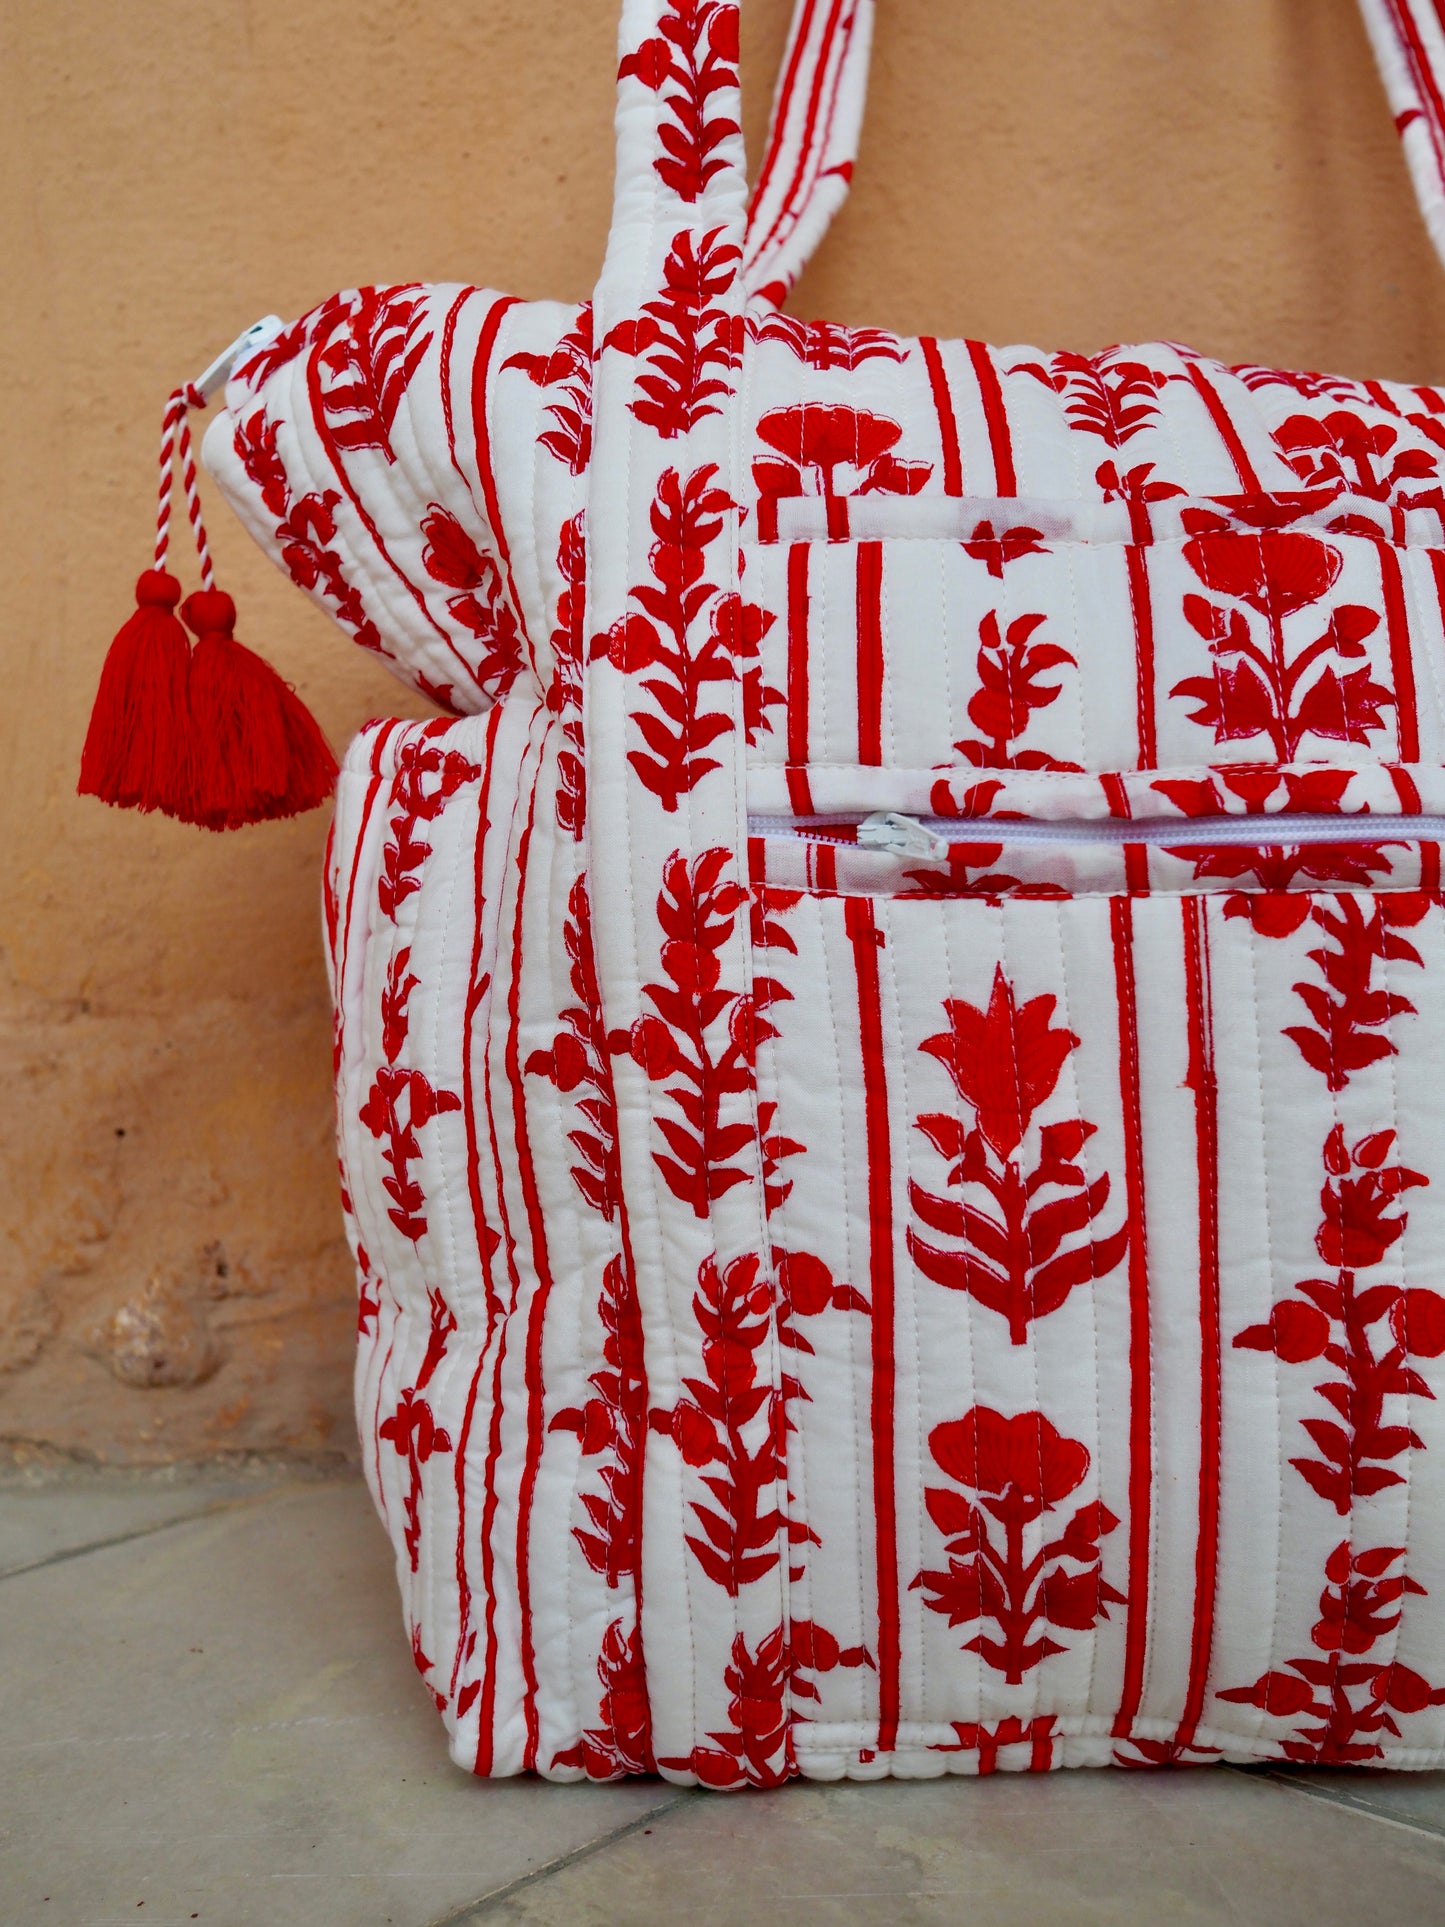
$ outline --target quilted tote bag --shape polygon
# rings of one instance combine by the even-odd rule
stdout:
[[[793,320],[780,303],[846,189],[863,105],[870,0],[801,0],[752,203],[738,130],[738,8],[728,0],[625,0],[621,30],[615,218],[595,300],[578,308],[453,285],[353,289],[252,346],[206,439],[205,460],[255,538],[347,631],[450,715],[369,725],[346,755],[325,874],[345,1213],[360,1276],[356,1394],[368,1481],[394,1543],[410,1646],[461,1763],[483,1775],[664,1776],[712,1785],[1214,1760],[1445,1765],[1445,397],[1434,389],[1224,366],[1172,344],[1053,354]],[[1428,216],[1439,227],[1442,35],[1426,5],[1366,5]]]

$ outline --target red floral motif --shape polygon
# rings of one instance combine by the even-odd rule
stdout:
[[[1321,418],[1305,415],[1291,416],[1275,430],[1273,439],[1290,466],[1311,489],[1335,488],[1373,500],[1411,506],[1442,502],[1440,488],[1406,493],[1407,483],[1438,479],[1438,458],[1425,448],[1397,448],[1399,429],[1384,421],[1369,422],[1347,411],[1335,411]]]
[[[1417,1672],[1397,1662],[1365,1657],[1374,1646],[1397,1630],[1402,1616],[1400,1603],[1406,1594],[1425,1595],[1425,1588],[1402,1572],[1391,1577],[1390,1568],[1405,1557],[1405,1547],[1380,1546],[1357,1554],[1346,1539],[1327,1558],[1319,1617],[1310,1634],[1315,1653],[1284,1662],[1288,1670],[1270,1669],[1250,1686],[1220,1691],[1220,1699],[1251,1705],[1273,1716],[1300,1721],[1294,1737],[1282,1742],[1283,1756],[1294,1761],[1331,1765],[1356,1765],[1383,1757],[1380,1733],[1402,1737],[1398,1719],[1445,1703],[1445,1688],[1435,1688]]]
[[[1129,1240],[1127,1223],[1108,1237],[1063,1247],[1065,1239],[1088,1232],[1110,1198],[1110,1177],[1104,1172],[1090,1182],[1076,1159],[1096,1127],[1077,1117],[1047,1124],[1040,1131],[1038,1160],[1028,1172],[1014,1156],[1029,1131],[1035,1112],[1052,1094],[1066,1059],[1080,1041],[1074,1033],[1051,1025],[1055,997],[1040,995],[1020,1007],[999,966],[986,1013],[959,998],[944,1000],[949,1028],[919,1045],[944,1065],[959,1095],[974,1110],[974,1129],[950,1113],[921,1114],[915,1124],[949,1163],[947,1183],[959,1190],[980,1186],[999,1209],[996,1217],[961,1198],[936,1194],[910,1179],[910,1198],[915,1214],[927,1229],[961,1241],[957,1247],[939,1248],[910,1228],[908,1248],[921,1272],[934,1282],[967,1293],[1007,1319],[1012,1344],[1024,1344],[1030,1322],[1059,1308],[1078,1285],[1107,1276],[1120,1262]],[[1061,1194],[1040,1203],[1038,1194],[1050,1188]]]
[[[528,1074],[543,1076],[563,1093],[578,1093],[574,1106],[583,1123],[567,1135],[580,1161],[571,1168],[574,1181],[587,1203],[610,1223],[616,1217],[622,1200],[616,1102],[609,1045],[602,1024],[600,992],[597,979],[587,879],[585,873],[577,878],[570,891],[563,930],[571,986],[576,1002],[559,1013],[560,1026],[550,1049],[532,1051],[524,1067]]]
[[[697,237],[687,228],[676,234],[663,267],[659,296],[644,304],[640,318],[621,323],[608,333],[603,345],[645,360],[646,370],[635,377],[638,396],[628,405],[635,418],[669,440],[690,431],[701,419],[721,412],[720,402],[731,393],[731,375],[740,362],[742,317],[715,303],[733,285],[742,249],[719,239],[725,230],[716,228]]]
[[[580,1502],[589,1524],[573,1528],[573,1535],[589,1566],[615,1588],[623,1578],[636,1577],[640,1565],[642,1457],[648,1420],[642,1318],[634,1286],[619,1254],[607,1261],[599,1309],[605,1332],[602,1368],[588,1376],[592,1394],[583,1406],[564,1408],[553,1417],[549,1430],[575,1433],[584,1460],[606,1456],[610,1461],[601,1470],[602,1493],[581,1494]]]
[[[797,1772],[791,1741],[789,1701],[819,1697],[807,1674],[873,1663],[863,1648],[842,1649],[832,1634],[811,1622],[794,1620],[788,1629],[780,1626],[760,1640],[751,1653],[742,1632],[735,1636],[723,1681],[729,1693],[729,1728],[708,1733],[711,1746],[696,1746],[688,1756],[659,1760],[664,1768],[694,1772],[703,1785],[717,1789],[780,1786]]]
[[[747,995],[722,987],[718,953],[730,939],[748,892],[728,875],[732,853],[720,846],[688,860],[678,851],[666,860],[657,908],[663,936],[660,960],[666,980],[642,987],[652,1010],[638,1017],[629,1030],[610,1033],[609,1049],[628,1054],[651,1081],[661,1084],[676,1115],[658,1117],[657,1128],[668,1149],[654,1152],[654,1160],[672,1193],[705,1219],[712,1200],[754,1175],[749,1163],[732,1162],[750,1151],[755,1137],[746,1121],[720,1122],[723,1101],[753,1089],[755,1044],[776,1034]]]
[[[1324,1074],[1331,1091],[1344,1089],[1354,1071],[1398,1053],[1388,1029],[1395,1017],[1415,1012],[1413,1004],[1399,992],[1375,987],[1376,964],[1389,960],[1423,963],[1414,946],[1394,931],[1421,922],[1433,899],[1417,892],[1385,892],[1367,897],[1341,892],[1314,904],[1310,914],[1332,945],[1308,952],[1324,979],[1323,985],[1297,981],[1293,987],[1314,1021],[1284,1029],[1311,1067]]]
[[[585,777],[582,690],[584,643],[586,557],[583,514],[579,513],[563,526],[558,549],[558,567],[563,579],[551,640],[554,663],[553,683],[547,698],[549,707],[562,718],[563,747],[559,751],[555,812],[559,827],[580,841],[585,827]]]
[[[654,1774],[658,1766],[653,1756],[650,1709],[640,1634],[635,1626],[630,1631],[620,1619],[609,1624],[603,1638],[597,1671],[603,1688],[600,1704],[601,1727],[585,1731],[576,1746],[560,1750],[554,1757],[553,1767],[581,1766],[591,1780],[613,1780],[631,1774]]]
[[[998,615],[991,610],[981,618],[976,666],[980,686],[969,699],[966,712],[981,736],[956,742],[953,749],[978,767],[1077,771],[1081,765],[1063,762],[1039,749],[1018,749],[1016,739],[1026,732],[1034,714],[1054,704],[1061,692],[1061,684],[1040,681],[1052,670],[1075,665],[1076,658],[1059,644],[1030,640],[1047,618],[1041,614],[1022,614],[1001,633]]]
[[[459,751],[442,748],[435,738],[451,727],[441,718],[402,745],[389,797],[391,835],[384,849],[378,885],[378,904],[383,915],[394,922],[399,905],[420,888],[419,871],[432,846],[418,834],[418,825],[435,821],[451,798],[464,787],[479,780],[482,769]]]
[[[1212,729],[1217,743],[1267,735],[1276,761],[1298,761],[1301,741],[1309,735],[1362,744],[1386,725],[1380,710],[1395,703],[1391,692],[1374,681],[1368,665],[1342,670],[1339,664],[1366,658],[1365,640],[1379,625],[1378,613],[1361,605],[1341,604],[1329,612],[1322,635],[1292,656],[1284,640],[1284,620],[1325,597],[1342,569],[1339,551],[1315,536],[1297,531],[1272,531],[1253,536],[1205,534],[1184,544],[1183,556],[1208,590],[1242,603],[1266,624],[1267,646],[1260,644],[1245,612],[1193,594],[1184,597],[1185,620],[1208,642],[1216,663],[1212,675],[1184,678],[1170,693],[1200,702],[1190,719]]]
[[[828,499],[864,493],[918,494],[932,471],[932,464],[899,460],[894,451],[903,434],[898,421],[841,404],[811,402],[766,413],[756,425],[759,439],[784,459],[758,458],[753,461],[753,477],[760,499],[760,520],[767,505],[812,493]]]
[[[766,726],[766,708],[782,700],[781,692],[762,683],[758,646],[774,619],[771,614],[706,581],[707,550],[722,532],[730,498],[713,484],[717,465],[707,464],[683,480],[673,468],[661,476],[650,517],[655,539],[648,555],[653,581],[634,585],[629,594],[635,609],[592,640],[593,658],[605,657],[624,674],[646,674],[641,686],[657,711],[633,710],[631,719],[647,748],[629,752],[628,759],[638,777],[670,813],[704,776],[722,766],[717,758],[703,753],[734,727],[731,711],[707,711],[703,706],[707,685],[742,680],[745,733],[750,744]],[[694,642],[695,630],[705,616],[709,625],[706,637]]]
[[[538,444],[563,463],[574,477],[585,473],[590,460],[592,441],[593,310],[589,302],[580,307],[575,325],[562,334],[551,353],[517,352],[501,363],[504,370],[519,370],[538,388],[555,390],[560,399],[549,403],[546,411],[555,425],[538,436]]]
[[[1058,1537],[1026,1552],[1025,1531],[1081,1486],[1091,1461],[1083,1443],[1062,1436],[1040,1411],[1025,1412],[1010,1418],[980,1405],[959,1420],[936,1426],[929,1436],[930,1453],[945,1475],[977,1496],[977,1505],[946,1486],[925,1489],[928,1516],[944,1535],[948,1570],[920,1572],[911,1586],[924,1592],[925,1603],[955,1628],[983,1620],[996,1626],[997,1638],[981,1630],[964,1644],[1014,1685],[1048,1656],[1069,1650],[1043,1628],[1088,1631],[1125,1597],[1102,1579],[1099,1541],[1117,1526],[1117,1518],[1097,1500],[1072,1512]],[[1001,1546],[990,1529],[990,1518],[1004,1529]]]
[[[874,328],[849,328],[829,322],[804,322],[776,310],[747,316],[747,332],[758,343],[779,343],[787,346],[803,365],[822,373],[834,370],[853,372],[869,360],[877,358],[902,363],[907,353],[898,337]]]
[[[295,584],[307,591],[317,590],[333,603],[336,617],[361,647],[375,653],[388,654],[378,630],[366,614],[360,593],[345,581],[339,556],[327,546],[336,536],[335,509],[341,498],[336,490],[313,491],[298,499],[292,496],[276,443],[281,421],[269,421],[260,408],[236,427],[234,449],[250,481],[259,489],[264,504],[274,520],[274,536],[280,547],[280,560]]]
[[[404,1504],[405,1519],[404,1540],[413,1573],[418,1569],[420,1528],[419,1511],[423,1467],[432,1456],[452,1452],[452,1442],[446,1430],[437,1426],[429,1404],[423,1394],[446,1352],[447,1340],[457,1328],[457,1321],[439,1291],[429,1289],[430,1326],[425,1354],[413,1384],[401,1392],[395,1410],[379,1427],[379,1436],[392,1444],[397,1454],[408,1462],[410,1481]],[[419,1663],[424,1675],[432,1662]]]
[[[1158,394],[1165,385],[1181,376],[1159,372],[1136,360],[1125,358],[1128,351],[1108,350],[1094,358],[1070,352],[1052,353],[1044,363],[1025,363],[1012,368],[1011,373],[1033,376],[1064,399],[1066,417],[1075,430],[1096,436],[1117,450],[1156,420],[1159,414]]]
[[[435,581],[462,592],[447,598],[447,608],[453,619],[483,644],[483,654],[471,671],[479,687],[496,700],[504,696],[523,668],[520,625],[509,600],[496,559],[479,549],[453,513],[432,502],[420,527],[426,543],[422,558],[425,571]]]
[[[1356,1274],[1380,1263],[1406,1230],[1407,1214],[1394,1208],[1403,1191],[1429,1182],[1421,1173],[1389,1161],[1395,1134],[1383,1129],[1346,1146],[1342,1126],[1335,1125],[1325,1143],[1326,1182],[1321,1194],[1322,1217],[1315,1248],[1334,1276],[1302,1280],[1294,1295],[1275,1303],[1268,1322],[1244,1329],[1233,1340],[1237,1348],[1271,1353],[1288,1365],[1324,1361],[1339,1374],[1315,1387],[1340,1421],[1312,1418],[1300,1422],[1319,1455],[1290,1460],[1314,1490],[1347,1518],[1354,1500],[1404,1482],[1404,1475],[1386,1462],[1425,1446],[1409,1426],[1385,1422],[1385,1401],[1393,1395],[1434,1397],[1409,1356],[1436,1357],[1445,1351],[1445,1299],[1432,1290],[1385,1284],[1361,1287]]]
[[[712,113],[712,95],[737,88],[738,32],[736,6],[720,0],[672,0],[658,19],[658,34],[646,40],[619,64],[619,79],[634,77],[650,90],[661,95],[664,114],[657,136],[663,151],[652,163],[659,177],[683,202],[694,203],[727,162],[718,150],[740,131],[734,118]]]
[[[1039,530],[1026,526],[1011,526],[998,533],[990,520],[981,520],[975,525],[971,538],[962,544],[964,551],[971,557],[984,563],[990,576],[1002,581],[1007,564],[1024,556],[1050,553]]]
[[[413,286],[385,289],[361,288],[338,317],[341,331],[319,350],[319,363],[331,379],[321,390],[322,409],[329,418],[332,438],[344,450],[379,449],[389,463],[396,460],[390,437],[403,396],[434,336],[424,325],[427,313],[426,297]]]
[[[1281,843],[1257,846],[1170,846],[1169,855],[1193,863],[1195,879],[1254,879],[1256,890],[1227,897],[1224,916],[1247,918],[1259,935],[1284,938],[1301,928],[1312,912],[1309,884],[1332,883],[1366,889],[1392,866],[1383,844],[1290,844],[1285,841],[1290,814],[1340,814],[1352,772],[1322,767],[1296,772],[1246,766],[1198,779],[1160,779],[1151,785],[1187,815],[1214,818],[1229,812],[1231,800],[1242,801],[1249,812],[1278,814]]]

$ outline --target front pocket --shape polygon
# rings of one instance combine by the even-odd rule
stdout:
[[[745,546],[746,591],[770,619],[759,644],[763,717],[754,759],[799,770],[836,765],[1106,770],[1206,763],[1286,763],[1329,755],[1364,762],[1414,762],[1445,758],[1445,712],[1439,675],[1445,571],[1439,513],[1338,500],[1323,508],[1281,498],[1235,509],[1171,497],[1071,503],[859,496],[780,501],[778,539]],[[1268,513],[1288,526],[1249,526]]]
[[[789,1494],[796,1544],[792,1613],[818,1663],[799,1692],[799,1750],[1042,1746],[1066,1732],[1118,1735],[1121,1758],[1208,1757],[1221,1741],[1267,1755],[1291,1738],[1283,1689],[1274,1712],[1247,1696],[1271,1669],[1321,1652],[1321,1600],[1340,1542],[1396,1547],[1411,1570],[1445,1569],[1445,1426],[1420,1395],[1341,1421],[1322,1388],[1341,1376],[1326,1345],[1353,1344],[1357,1376],[1390,1372],[1390,1346],[1414,1345],[1408,1368],[1445,1390],[1433,1287],[1445,1258],[1445,1098],[1436,1067],[1445,1044],[1445,913],[1435,892],[1294,894],[1289,917],[1236,915],[1222,896],[952,899],[811,893],[758,887],[756,972],[764,1023],[758,1070],[775,1263],[785,1311]],[[1441,1647],[1434,1608],[1408,1608],[1401,1638]],[[1351,1297],[1358,1329],[1317,1305],[1310,1280]],[[1383,1666],[1395,1649],[1393,1623],[1373,1641]]]

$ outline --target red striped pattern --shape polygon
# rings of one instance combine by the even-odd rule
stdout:
[[[1148,1632],[1152,1491],[1152,1365],[1138,1023],[1132,902],[1116,896],[1109,903],[1115,980],[1119,1017],[1119,1072],[1124,1135],[1126,1200],[1130,1235],[1127,1256],[1130,1317],[1128,1434],[1129,1442],[1128,1574],[1123,1684],[1113,1730],[1115,1737],[1128,1738],[1142,1695]]]
[[[882,624],[883,543],[875,541],[858,543],[856,561],[858,760],[863,766],[879,766],[883,763],[882,743],[883,690],[885,669]]]
[[[900,1705],[900,1608],[894,1456],[895,1398],[894,1318],[895,1314],[894,1237],[892,1198],[892,1158],[884,1055],[879,958],[883,940],[870,898],[845,898],[845,928],[852,945],[856,974],[865,1107],[872,1314],[872,1385],[870,1411],[877,1592],[877,1653],[879,1708],[878,1752],[890,1752],[896,1747]]]

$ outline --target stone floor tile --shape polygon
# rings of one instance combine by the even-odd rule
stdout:
[[[1293,1770],[1253,1769],[1267,1772],[1279,1783],[1296,1792],[1343,1805],[1362,1813],[1392,1820],[1445,1837],[1445,1771],[1418,1773],[1321,1772],[1308,1769]]]
[[[794,1787],[762,1796],[699,1796],[618,1841],[463,1917],[479,1927],[637,1927],[684,1920],[688,1927],[922,1927],[1055,1927],[1434,1927],[1445,1915],[1445,1841],[1299,1796],[1270,1780],[1214,1768],[1168,1774],[1095,1772],[862,1786]]]
[[[0,1578],[84,1548],[119,1541],[234,1503],[259,1498],[278,1481],[274,1478],[166,1480],[145,1476],[133,1479],[111,1477],[57,1484],[0,1485]]]
[[[417,1680],[401,1631],[389,1550],[361,1485],[302,1486],[0,1581],[0,1917],[8,1927],[100,1927],[100,1923],[212,1923],[212,1927],[422,1927],[676,1798],[660,1784],[559,1788],[524,1782],[483,1784],[450,1767],[437,1718]]]

